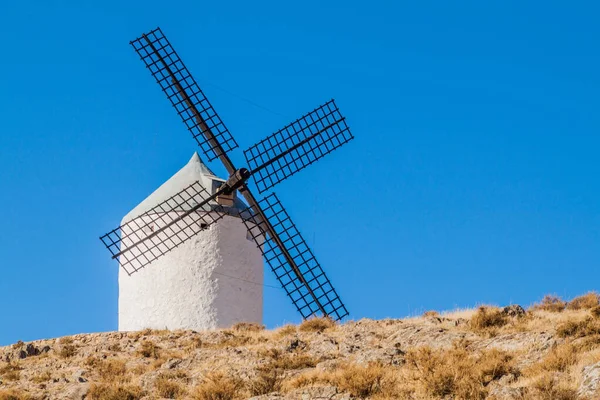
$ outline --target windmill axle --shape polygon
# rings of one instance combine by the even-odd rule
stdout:
[[[227,195],[232,193],[243,185],[251,176],[251,172],[245,168],[240,168],[233,173],[223,185],[219,187],[219,191],[224,189],[223,193]]]

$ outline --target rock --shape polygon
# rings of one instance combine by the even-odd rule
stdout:
[[[582,371],[582,376],[581,383],[578,389],[578,395],[584,398],[586,397],[593,398],[598,394],[598,390],[600,387],[600,362],[584,367]]]
[[[303,350],[306,348],[306,344],[305,342],[301,340],[296,338],[297,339],[293,339],[289,344],[286,349],[286,351],[291,352],[292,352],[298,349]]]
[[[248,400],[327,400],[351,400],[349,395],[338,392],[337,388],[330,386],[318,386],[316,387],[309,387],[298,389],[284,395],[277,393],[253,397]]]
[[[491,389],[489,394],[491,399],[498,400],[520,400],[524,398],[525,390],[521,387],[516,387],[518,388],[508,386],[494,385]]]
[[[75,386],[75,385],[68,386],[64,391],[62,399],[77,400],[85,399],[89,391],[89,383],[83,383],[85,384]]]
[[[525,311],[520,305],[514,304],[516,305],[505,306],[502,312],[506,315],[512,317],[520,317],[524,316],[526,312]]]
[[[32,344],[30,343],[31,344],[27,344],[26,349],[27,356],[36,356],[40,354],[40,350]]]
[[[182,360],[180,359],[169,359],[168,361],[163,364],[162,368],[169,369],[173,369],[175,368],[182,363]]]
[[[16,353],[17,358],[22,359],[26,358],[27,357],[27,353],[23,350],[18,350]]]
[[[73,379],[77,382],[84,383],[88,381],[84,376],[85,375],[87,371],[82,369],[78,369],[73,375]]]

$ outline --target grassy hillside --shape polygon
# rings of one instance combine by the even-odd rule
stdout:
[[[400,320],[362,320],[339,325],[324,319],[309,320],[298,326],[289,325],[275,330],[266,330],[252,324],[238,324],[230,329],[210,332],[148,330],[139,332],[86,334],[27,343],[20,342],[0,349],[0,400],[45,399],[133,400],[166,398],[212,400],[255,398],[260,399],[344,399],[353,398],[400,399],[597,399],[600,386],[600,308],[597,294],[590,293],[567,302],[549,296],[527,310],[517,306],[502,308],[483,306],[476,309],[447,313],[427,312],[423,316]]]

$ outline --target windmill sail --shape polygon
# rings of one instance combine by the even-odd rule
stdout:
[[[274,193],[261,200],[255,208],[250,207],[249,211],[242,214],[242,218],[252,237],[262,252],[264,257],[288,296],[305,319],[315,315],[328,316],[335,320],[340,320],[348,314],[347,310],[317,260],[278,199]]]
[[[239,146],[216,112],[184,64],[160,29],[160,27],[130,42],[140,57],[152,74],[208,159],[212,161]]]
[[[229,175],[227,181],[214,188],[212,196],[197,182],[143,214],[127,221],[100,239],[129,275],[137,271],[185,242],[223,217],[229,210],[213,201],[220,196],[223,201],[229,200],[236,189],[249,205],[243,212],[236,211],[235,216],[240,217],[285,291],[304,319],[318,314],[339,320],[348,315],[347,310],[318,262],[276,196],[272,194],[258,202],[246,184],[249,177],[253,176],[260,192],[265,191],[353,139],[351,132],[334,101],[329,101],[244,151],[249,168],[236,168],[227,153],[239,146],[161,30],[157,28],[130,42],[165,94],[209,160],[220,159]]]
[[[316,161],[354,138],[333,99],[324,104],[244,151],[248,165],[251,170],[258,188],[261,193]]]
[[[114,258],[118,257],[121,267],[130,275],[185,242],[199,232],[205,229],[223,217],[225,213],[221,206],[209,203],[215,196],[211,197],[198,180],[173,196],[149,210],[114,229],[100,238]]]

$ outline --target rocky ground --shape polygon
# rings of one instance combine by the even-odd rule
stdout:
[[[0,348],[0,400],[41,399],[75,399],[124,400],[169,398],[219,400],[252,398],[256,400],[281,399],[347,399],[354,398],[395,399],[600,399],[600,307],[597,294],[591,293],[567,302],[550,296],[527,310],[517,305],[503,308],[486,307],[449,313],[426,312],[423,316],[399,320],[359,320],[338,325],[324,319],[309,320],[298,326],[286,326],[272,331],[252,324],[238,324],[230,329],[210,332],[170,331],[113,332],[81,335],[16,344]]]

